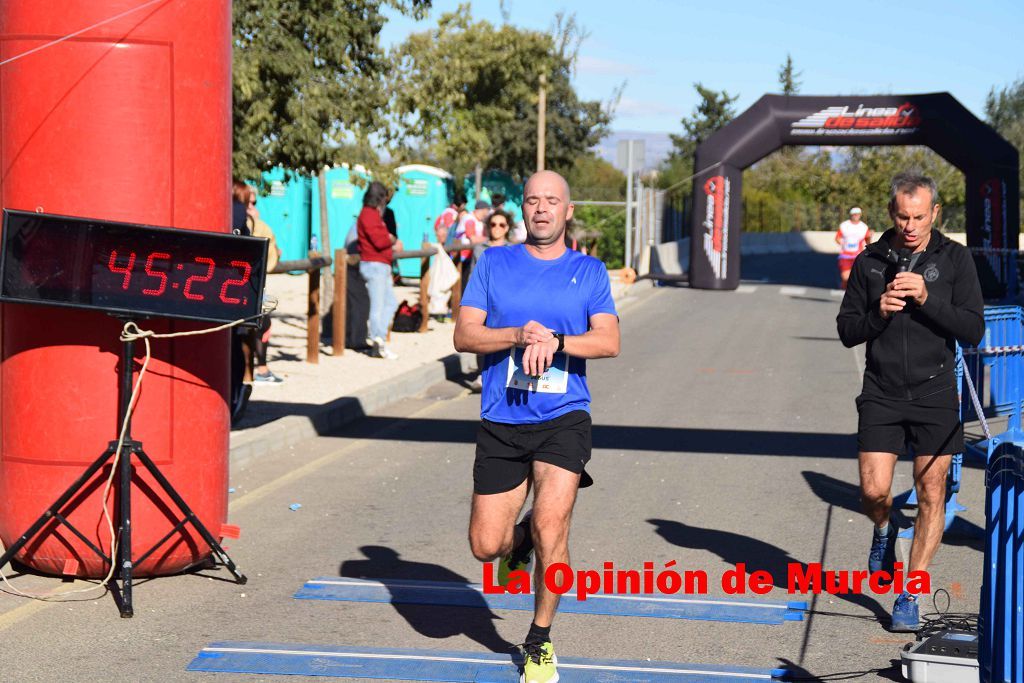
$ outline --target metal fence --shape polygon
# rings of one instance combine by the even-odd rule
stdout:
[[[678,193],[666,193],[663,202],[663,209],[661,241],[666,242],[678,240],[689,235],[692,206],[692,197],[688,195],[682,195]]]
[[[744,200],[741,227],[743,232],[771,233],[818,230],[833,231],[848,217],[849,207],[812,203],[796,203],[779,200]],[[689,235],[692,207],[692,196],[670,193],[665,196],[662,223],[661,242],[677,240]],[[965,210],[962,205],[942,208],[937,227],[944,232],[965,232]],[[875,231],[883,231],[891,225],[886,204],[862,204],[863,220]]]
[[[828,231],[836,230],[841,223],[848,219],[850,207],[813,203],[788,202],[776,199],[743,199],[742,231],[747,232],[780,232],[822,230]],[[886,203],[868,203],[861,205],[864,221],[875,231],[885,231],[891,224]],[[944,232],[963,232],[965,228],[965,207],[961,206],[943,207],[936,226]]]

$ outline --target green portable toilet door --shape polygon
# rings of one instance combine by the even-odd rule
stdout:
[[[345,240],[350,230],[355,224],[362,207],[362,202],[369,179],[365,171],[360,167],[351,170],[343,165],[326,170],[325,183],[327,198],[327,214],[329,234],[329,249],[333,257],[334,250],[345,248]],[[319,178],[313,178],[312,224],[311,233],[317,236],[322,250],[324,247],[321,226],[319,188]],[[353,176],[359,177],[361,185],[353,182]]]
[[[493,193],[500,193],[506,196],[504,210],[511,215],[514,224],[522,219],[523,184],[516,181],[511,174],[500,170],[490,170],[482,173],[482,188],[481,197],[490,204]],[[468,199],[468,208],[472,209],[476,201],[475,192],[475,174],[468,174],[464,180],[464,190]]]
[[[436,243],[433,227],[435,220],[450,204],[453,190],[451,175],[438,168],[421,165],[399,167],[396,171],[399,175],[398,188],[389,205],[395,213],[399,236],[406,250],[419,250],[424,242]],[[399,272],[402,277],[417,278],[421,276],[421,259],[403,259],[398,262]]]
[[[256,205],[261,217],[270,227],[281,250],[281,260],[307,259],[311,236],[310,232],[311,186],[310,177],[291,174],[290,179],[283,168],[279,167],[264,173],[262,179],[263,187],[270,190],[265,194],[258,193]]]

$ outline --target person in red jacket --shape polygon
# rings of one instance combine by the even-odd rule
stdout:
[[[393,250],[402,251],[402,242],[389,232],[383,220],[383,212],[388,200],[388,189],[378,181],[370,183],[364,196],[362,209],[357,220],[357,231],[360,259],[359,271],[366,283],[370,301],[369,330],[372,346],[371,353],[378,357],[393,360],[399,357],[385,346],[385,342],[390,324],[397,308],[397,303],[393,290],[392,270]]]

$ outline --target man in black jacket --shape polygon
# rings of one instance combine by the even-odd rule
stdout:
[[[896,459],[912,446],[918,513],[907,571],[926,571],[943,533],[946,480],[952,454],[964,450],[955,379],[955,342],[976,345],[984,335],[983,299],[970,251],[931,228],[940,210],[934,181],[922,175],[903,173],[892,180],[889,210],[894,226],[857,256],[837,320],[839,336],[846,347],[868,343],[862,393],[856,400],[859,415],[858,442],[862,505],[875,527],[869,559],[869,571],[894,571],[897,527],[890,517],[892,502],[891,487]],[[896,600],[891,628],[895,631],[915,631],[920,627],[916,597],[903,592]]]

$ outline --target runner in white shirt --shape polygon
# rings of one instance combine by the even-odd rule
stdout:
[[[851,269],[856,258],[865,247],[871,242],[872,234],[868,225],[861,221],[861,208],[855,207],[850,210],[850,219],[843,222],[840,226],[835,236],[836,243],[840,245],[840,251],[838,259],[838,267],[841,279],[841,288],[845,291]]]

